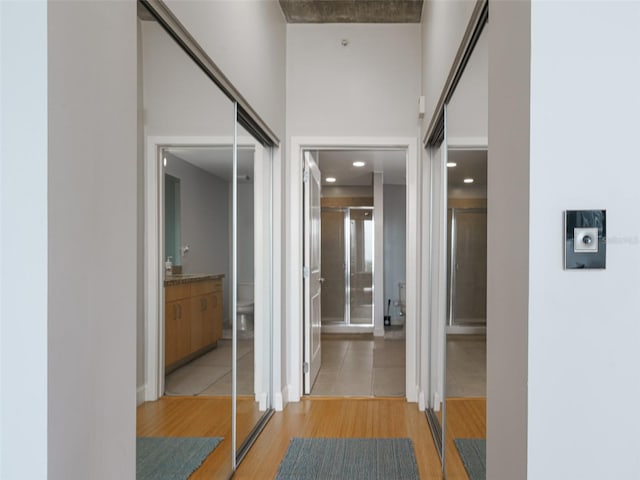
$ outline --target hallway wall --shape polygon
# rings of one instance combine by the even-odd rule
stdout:
[[[421,27],[421,64],[422,72],[421,95],[425,96],[425,113],[422,123],[422,135],[426,131],[444,86],[469,20],[476,4],[474,0],[438,1],[428,0],[424,2]]]
[[[47,87],[48,83],[47,18],[47,2],[0,2],[0,192],[0,478],[11,480],[25,478],[47,478],[48,366],[48,197],[48,130]]]
[[[287,29],[287,137],[297,136],[416,136],[420,65],[419,24],[288,24]],[[341,44],[343,38],[349,42],[345,48]]]
[[[386,316],[387,300],[391,298],[391,317],[398,316],[400,312],[400,307],[395,305],[395,301],[399,299],[399,282],[406,283],[406,185],[384,184],[384,298],[384,307]]]
[[[487,478],[503,479],[630,478],[637,476],[637,460],[639,416],[628,414],[637,410],[640,382],[629,380],[637,377],[640,306],[635,297],[640,276],[639,221],[637,211],[640,195],[636,184],[640,170],[635,153],[640,101],[640,33],[637,28],[640,7],[637,3],[493,2],[491,8],[489,198],[488,439]],[[567,209],[607,209],[607,270],[563,270],[563,211]],[[603,421],[591,421],[604,408]]]
[[[284,16],[277,1],[257,0],[225,0],[190,2],[179,0],[167,0],[166,4],[208,54],[224,74],[282,141],[285,136],[285,64],[286,26]]]
[[[48,252],[48,386],[47,451],[48,479],[131,479],[135,477],[135,459],[136,217],[136,7],[134,2],[49,2],[48,7]]]
[[[640,190],[637,185],[640,169],[637,152],[640,100],[640,2],[531,2],[531,66],[529,318],[528,478],[569,479],[631,478],[638,475],[640,416],[636,412],[640,389],[638,378],[640,327],[640,303],[636,300],[640,281]],[[607,209],[607,268],[603,271],[562,271],[562,211],[566,209]],[[604,422],[589,421],[598,406],[605,407]]]

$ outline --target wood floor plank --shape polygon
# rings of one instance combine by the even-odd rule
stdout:
[[[208,478],[218,480],[226,480],[232,472],[231,453],[231,397],[164,397],[154,402],[147,402],[139,406],[137,410],[137,436],[195,437],[208,436],[224,437],[222,441],[205,460],[203,464],[190,478],[194,480]]]
[[[259,479],[271,479],[275,477],[280,463],[293,437],[385,438],[412,438],[421,479],[441,479],[441,465],[423,412],[419,411],[416,404],[407,403],[404,399],[358,399],[336,398],[314,398],[288,404],[284,411],[275,413],[247,456],[234,475],[234,479],[250,480]]]
[[[468,480],[468,476],[465,469],[454,442],[455,438],[486,438],[486,398],[448,398],[446,401],[446,422],[447,424],[445,445],[446,457],[445,461],[447,476],[447,480]]]

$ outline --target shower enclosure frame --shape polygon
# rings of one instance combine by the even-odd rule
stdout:
[[[370,331],[374,326],[374,299],[375,287],[373,279],[375,278],[375,255],[372,256],[372,267],[371,271],[372,279],[372,309],[370,322],[351,324],[351,231],[350,227],[351,223],[351,211],[356,210],[369,211],[371,214],[372,230],[371,241],[372,249],[375,253],[375,229],[374,206],[345,206],[343,207],[322,207],[320,212],[341,212],[344,216],[344,280],[345,284],[344,319],[342,322],[333,322],[322,325],[324,329],[326,327],[337,328],[355,328]]]
[[[450,207],[449,209],[451,216],[449,231],[449,246],[450,252],[448,270],[449,268],[447,308],[448,306],[446,328],[448,333],[459,333],[463,334],[482,333],[486,333],[486,313],[484,324],[472,325],[464,323],[455,322],[456,314],[456,274],[457,230],[457,213],[470,213],[487,214],[487,208],[475,207]]]

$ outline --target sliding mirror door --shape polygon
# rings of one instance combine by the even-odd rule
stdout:
[[[488,26],[479,35],[468,62],[446,108],[446,142],[447,156],[446,179],[446,248],[445,252],[447,279],[446,285],[447,303],[446,317],[445,436],[445,472],[448,478],[484,478],[486,398],[486,343],[487,237],[488,65]]]
[[[231,317],[231,239],[235,120],[234,104],[145,9],[140,6],[139,25],[139,83],[140,153],[145,157],[147,213],[146,241],[140,247],[147,251],[147,296],[158,301],[147,303],[149,321],[146,334],[150,339],[153,331],[157,340],[148,342],[144,361],[148,385],[156,385],[157,402],[143,403],[138,410],[138,437],[197,437],[208,442],[208,452],[199,471],[213,478],[229,478],[234,466],[232,379],[233,375],[232,338],[223,336],[223,326]]]
[[[235,399],[236,451],[237,461],[241,459],[271,412],[271,399],[270,388],[271,382],[270,361],[271,289],[271,148],[264,146],[244,129],[239,121],[237,125],[235,188],[235,206],[236,214],[235,230],[236,260],[231,269],[235,290],[235,318],[227,328],[234,331],[235,373]]]
[[[444,425],[446,418],[444,399],[445,345],[444,341],[446,318],[446,291],[439,286],[446,284],[446,264],[444,256],[446,255],[446,176],[447,150],[445,141],[440,141],[427,148],[428,157],[427,176],[425,180],[429,188],[430,193],[426,209],[429,213],[429,249],[427,253],[428,263],[426,270],[429,273],[425,283],[430,286],[428,291],[429,325],[429,394],[427,409],[427,416],[434,440],[444,462],[445,453],[443,448],[444,434]]]

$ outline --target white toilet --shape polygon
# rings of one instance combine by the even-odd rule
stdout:
[[[254,283],[248,283],[239,282],[237,288],[237,293],[238,297],[237,302],[237,330],[240,332],[252,332],[254,328]]]

